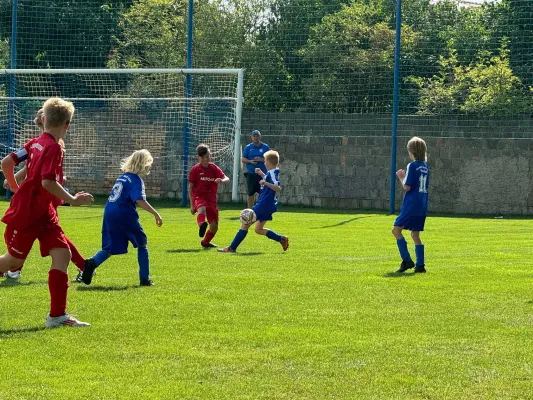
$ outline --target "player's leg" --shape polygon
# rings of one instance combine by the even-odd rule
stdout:
[[[202,247],[206,249],[210,248],[214,248],[218,247],[213,243],[210,243],[216,234],[218,230],[218,208],[213,206],[209,206],[211,207],[207,207],[207,216],[209,223],[209,229],[206,233],[204,238],[201,242]]]
[[[426,272],[425,266],[424,253],[424,246],[420,238],[420,231],[411,231],[411,236],[415,244],[416,264],[414,271],[416,273],[422,273]]]
[[[248,233],[248,231],[252,224],[241,224],[241,226],[239,230],[235,236],[231,244],[227,247],[218,249],[219,252],[236,252],[236,251],[238,247],[242,242],[244,240]]]
[[[102,227],[102,248],[94,255],[90,258],[86,259],[84,263],[84,268],[81,279],[87,285],[91,284],[95,269],[100,265],[110,258],[112,254],[123,254],[127,253],[128,239],[124,236],[123,231],[121,226],[117,225],[116,221],[110,221],[104,216]]]
[[[414,263],[411,258],[410,254],[408,250],[407,243],[404,237],[402,232],[405,226],[399,224],[403,222],[400,221],[400,217],[398,217],[392,229],[392,233],[396,240],[397,245],[402,261],[400,268],[396,272],[402,273],[409,269],[414,267]]]
[[[207,209],[205,203],[202,201],[196,201],[195,208],[197,211],[197,224],[199,228],[199,237],[203,238],[206,232],[208,226]]]
[[[7,253],[1,256],[0,257],[0,273],[6,273],[11,270],[14,270],[23,266],[25,259],[21,259],[14,257],[11,254]]]
[[[26,258],[30,251],[37,236],[34,230],[22,231],[16,229],[11,226],[7,225],[5,229],[4,236],[5,243],[8,250],[7,253],[0,257],[0,273],[6,273],[10,270],[15,270],[22,267]]]
[[[255,227],[255,231],[257,234],[264,235],[268,238],[275,241],[280,243],[284,251],[288,250],[289,244],[289,237],[281,235],[272,230],[265,228],[265,224],[269,221],[267,220],[257,220]]]

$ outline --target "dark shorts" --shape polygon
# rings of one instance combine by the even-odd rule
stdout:
[[[402,227],[404,229],[412,231],[417,231],[419,232],[424,231],[424,227],[426,218],[425,216],[406,216],[401,214],[395,219],[394,226]]]
[[[261,185],[258,183],[262,180],[261,176],[255,173],[244,173],[245,179],[246,177],[247,188],[247,192],[248,196],[251,196],[255,194],[255,193],[259,193],[261,189]]]
[[[254,212],[256,215],[256,220],[260,222],[269,221],[273,220],[273,214],[275,211],[270,210],[266,210],[256,205],[252,208]]]
[[[134,248],[143,247],[147,245],[147,237],[138,219],[123,218],[122,220],[107,218],[104,215],[104,219],[102,229],[102,249],[113,255],[125,254],[128,250],[128,243],[132,244]]]

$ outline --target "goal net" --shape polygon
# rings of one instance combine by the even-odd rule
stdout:
[[[196,163],[195,148],[200,142],[210,146],[213,159],[234,182],[232,197],[235,201],[240,161],[240,123],[242,108],[243,71],[236,69],[96,69],[74,70],[47,69],[43,70],[2,70],[0,81],[0,151],[2,156],[40,134],[33,121],[36,112],[48,97],[61,97],[74,103],[76,110],[70,129],[65,138],[66,151],[64,169],[70,187],[105,195],[119,174],[120,161],[138,149],[147,148],[154,157],[152,172],[145,179],[147,194],[154,197],[181,198],[185,194],[187,171]]]

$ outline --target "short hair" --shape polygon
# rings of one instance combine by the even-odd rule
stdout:
[[[73,116],[75,110],[74,106],[71,102],[64,100],[60,98],[50,98],[44,103],[43,108],[45,119],[44,125],[48,128],[52,128],[64,126],[65,124],[69,124]]]
[[[33,121],[38,128],[40,129],[44,129],[44,126],[42,121],[42,117],[44,113],[44,109],[42,108],[40,108],[37,112],[35,117]]]
[[[198,156],[201,157],[205,156],[210,150],[209,146],[205,144],[201,144],[197,146],[196,151]]]
[[[153,158],[149,150],[144,149],[134,151],[129,157],[122,160],[120,168],[124,172],[130,172],[139,175],[144,176],[149,174],[151,167],[153,163]]]
[[[251,134],[253,137],[253,135],[257,135],[261,136],[261,132],[260,131],[256,129],[257,130],[253,130]]]
[[[280,157],[278,152],[273,150],[270,150],[265,153],[264,154],[264,159],[273,165],[277,167],[279,164]]]
[[[408,141],[407,148],[408,150],[413,156],[417,161],[427,161],[427,148],[426,144],[424,140],[420,138],[415,136]]]

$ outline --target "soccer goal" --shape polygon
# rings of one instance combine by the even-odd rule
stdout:
[[[11,69],[4,69],[0,75],[0,152],[4,155],[40,133],[33,123],[33,116],[47,98],[56,96],[72,101],[77,109],[65,141],[66,151],[64,170],[71,187],[104,194],[110,189],[119,173],[120,160],[136,149],[147,148],[154,157],[154,164],[150,175],[145,180],[148,195],[169,198],[183,198],[186,194],[188,170],[196,162],[195,147],[202,142],[209,145],[215,162],[233,179],[232,199],[237,200],[238,177],[240,164],[240,142],[243,95],[243,69]]]

